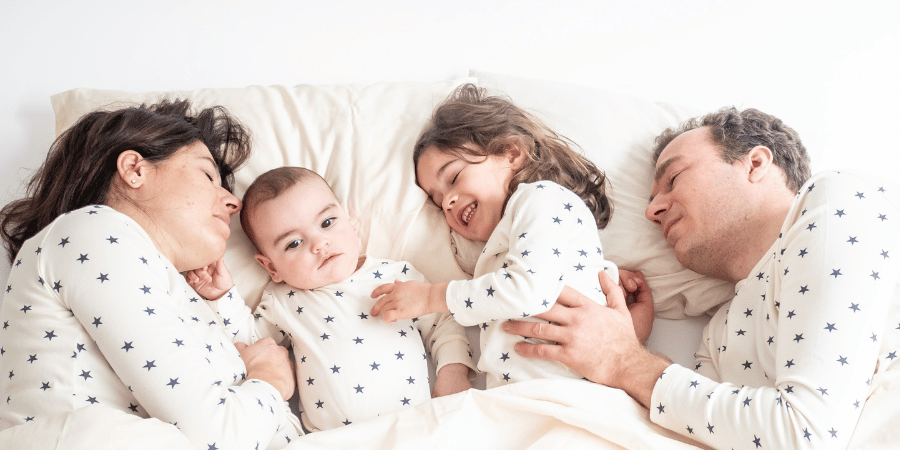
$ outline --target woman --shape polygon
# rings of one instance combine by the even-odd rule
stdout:
[[[154,105],[89,113],[57,139],[40,169],[29,183],[26,197],[8,204],[0,211],[2,235],[12,266],[0,312],[0,389],[6,399],[0,403],[0,429],[97,404],[174,424],[194,443],[207,449],[281,447],[300,433],[298,424],[283,402],[293,394],[294,383],[286,351],[269,340],[236,349],[216,315],[186,283],[181,273],[213,265],[222,258],[230,231],[230,218],[242,205],[231,192],[234,170],[249,157],[249,134],[221,108],[210,108],[191,115],[188,101],[164,101]]]

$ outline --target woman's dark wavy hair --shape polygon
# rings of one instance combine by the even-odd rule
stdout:
[[[487,91],[472,84],[464,84],[456,89],[448,98],[435,109],[431,120],[414,146],[413,160],[415,166],[424,151],[432,147],[443,153],[452,154],[467,161],[478,162],[489,155],[501,155],[512,145],[517,144],[525,151],[526,160],[522,167],[513,177],[510,187],[510,193],[514,192],[519,184],[545,180],[553,181],[569,189],[579,196],[591,210],[598,228],[605,228],[611,218],[613,206],[606,193],[607,183],[605,174],[584,156],[571,147],[578,145],[548,128],[541,120],[516,106],[505,96],[489,95]]]
[[[24,242],[35,235],[61,214],[92,204],[106,204],[114,186],[112,182],[117,171],[117,158],[123,151],[133,150],[152,163],[163,162],[184,147],[199,141],[208,147],[218,167],[223,186],[231,192],[234,181],[233,173],[250,155],[250,136],[248,131],[221,106],[211,107],[192,115],[190,101],[176,99],[109,111],[95,111],[87,114],[59,136],[52,145],[44,162],[27,184],[26,197],[10,202],[0,210],[0,231],[11,263]]]

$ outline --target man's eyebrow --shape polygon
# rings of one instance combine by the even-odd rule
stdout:
[[[675,162],[682,158],[679,154],[666,160],[661,164],[657,167],[654,178],[654,185],[660,180],[667,170],[670,165]],[[651,204],[656,195],[651,195],[648,199]]]
[[[657,167],[654,178],[654,183],[659,181],[659,180],[663,175],[671,164],[683,158],[679,155],[678,155],[664,161],[662,164]]]

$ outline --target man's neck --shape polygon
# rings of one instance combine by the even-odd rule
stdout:
[[[744,240],[743,250],[732,260],[733,264],[728,264],[726,270],[726,277],[729,282],[736,283],[749,277],[753,269],[767,254],[774,242],[778,239],[781,229],[793,203],[793,194],[779,195],[772,201],[767,202],[761,207],[757,209],[758,220],[752,223]]]

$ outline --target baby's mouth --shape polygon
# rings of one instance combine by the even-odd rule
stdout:
[[[468,206],[462,213],[460,219],[464,225],[468,225],[478,205],[478,202],[474,202]]]

